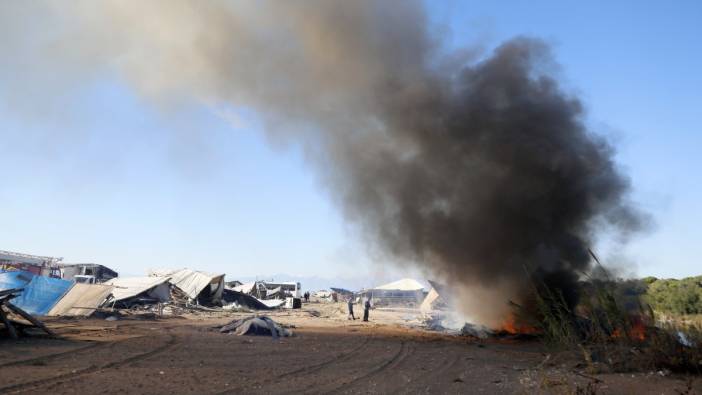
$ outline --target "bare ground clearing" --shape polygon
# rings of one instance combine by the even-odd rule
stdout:
[[[340,306],[310,303],[297,312],[281,311],[268,314],[277,321],[294,326],[295,336],[275,341],[271,338],[220,334],[210,327],[247,314],[238,313],[214,314],[154,320],[48,320],[49,326],[61,335],[62,339],[26,337],[18,342],[0,340],[0,394],[12,393],[63,394],[76,393],[221,394],[254,393],[543,393],[572,394],[597,379],[597,393],[624,394],[675,394],[688,388],[688,380],[678,376],[661,376],[654,372],[600,375],[588,378],[577,374],[576,359],[566,353],[553,353],[535,341],[523,342],[500,340],[479,341],[467,338],[447,336],[401,326],[408,318],[408,311],[373,311],[371,318],[377,322],[348,321]],[[692,393],[702,393],[702,380],[692,381]]]

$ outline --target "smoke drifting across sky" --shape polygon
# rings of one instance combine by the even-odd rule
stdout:
[[[315,169],[348,220],[358,225],[370,243],[398,260],[416,264],[461,291],[465,311],[489,323],[503,318],[507,299],[519,299],[529,285],[525,270],[566,291],[573,288],[580,273],[589,269],[588,249],[595,231],[606,227],[624,236],[641,228],[642,218],[628,203],[629,181],[616,170],[612,148],[603,138],[586,129],[579,100],[563,91],[551,73],[552,61],[548,46],[539,40],[519,37],[500,45],[488,57],[470,58],[471,51],[448,51],[430,24],[421,3],[380,1],[168,1],[128,1],[18,2],[3,6],[1,44],[8,48],[12,78],[2,82],[7,86],[32,85],[20,91],[49,96],[90,76],[106,72],[119,74],[144,96],[162,103],[194,98],[213,105],[252,108],[261,116],[271,137],[303,144]],[[27,29],[42,30],[44,34],[25,35]],[[491,299],[476,302],[476,295]]]

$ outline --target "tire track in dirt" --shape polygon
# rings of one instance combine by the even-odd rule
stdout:
[[[340,357],[329,359],[320,363],[311,365],[289,372],[276,376],[276,380],[279,379],[294,375],[307,375],[311,373],[315,373],[323,368],[327,367],[335,362],[342,362],[347,360],[362,352],[368,345],[371,340],[371,337],[366,337],[362,343],[362,344],[355,348],[351,351],[345,354]]]
[[[148,334],[138,336],[128,337],[119,340],[107,341],[88,341],[90,344],[80,347],[47,355],[2,363],[0,363],[0,368],[5,367],[28,365],[32,365],[33,363],[51,361],[66,356],[73,356],[80,355],[87,351],[93,352],[103,348],[111,348],[120,343],[136,338],[147,336]],[[163,330],[168,330],[178,327],[176,326],[164,326]]]
[[[432,393],[437,380],[442,375],[450,374],[457,364],[462,360],[462,356],[458,354],[452,356],[448,356],[439,364],[434,364],[432,369],[423,373],[416,378],[412,384],[417,389],[413,392],[420,393]],[[417,387],[424,387],[424,390],[421,390]],[[448,349],[447,352],[456,351]],[[394,389],[396,392],[398,389]]]
[[[323,389],[319,391],[309,392],[310,393],[342,393],[359,385],[362,380],[371,378],[399,365],[415,352],[415,347],[403,339],[400,343],[400,348],[391,358],[376,365],[362,374],[340,384],[332,388]]]
[[[5,367],[28,365],[39,362],[43,362],[57,359],[63,356],[75,356],[76,354],[80,354],[86,351],[96,351],[94,349],[105,348],[116,342],[112,341],[109,341],[107,342],[91,342],[91,344],[73,349],[37,357],[20,360],[1,363],[0,368]]]
[[[156,347],[148,351],[116,361],[109,362],[100,366],[92,365],[81,369],[77,369],[70,372],[47,378],[21,383],[10,385],[11,386],[0,387],[0,394],[18,393],[24,391],[38,389],[45,386],[50,386],[63,383],[65,381],[70,381],[88,375],[123,366],[146,359],[165,351],[178,344],[178,336],[168,332],[168,340],[162,345]],[[109,343],[108,347],[112,347],[119,343],[128,339],[118,341]],[[169,331],[172,328],[162,328]]]
[[[273,377],[269,379],[257,381],[249,384],[228,389],[225,391],[214,394],[217,395],[223,395],[239,393],[246,390],[246,388],[277,382],[282,379],[292,376],[308,375],[313,374],[323,369],[327,368],[335,363],[346,361],[359,354],[368,347],[369,343],[375,338],[372,336],[367,336],[361,344],[341,356],[328,359],[321,362],[305,366]]]
[[[420,345],[409,341],[404,350],[400,350],[394,357],[361,376],[355,378],[333,389],[329,389],[319,392],[328,393],[366,393],[370,392],[387,393],[407,392],[407,386],[410,385],[415,388],[418,393],[419,391],[418,387],[422,387],[424,383],[434,386],[434,380],[455,368],[462,358],[461,354],[454,354],[455,349],[450,347],[443,350],[441,359],[428,365],[430,369],[418,374],[415,374],[413,379],[394,384],[390,384],[390,380],[384,380],[381,388],[374,391],[368,388],[362,381],[381,375],[389,370],[393,370],[412,361],[414,357],[419,357],[420,361],[424,360],[422,353],[418,353],[417,349]],[[402,368],[397,370],[402,373]],[[400,373],[400,377],[404,376]]]

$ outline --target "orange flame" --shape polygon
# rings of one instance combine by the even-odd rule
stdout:
[[[635,316],[631,318],[631,325],[626,333],[627,337],[632,340],[643,341],[646,339],[646,326],[641,318]],[[622,338],[623,336],[622,330],[620,328],[616,328],[612,333],[612,338]]]
[[[642,321],[643,320],[636,318],[633,322],[631,327],[629,331],[629,338],[634,339],[641,341],[645,340],[646,336],[646,327]]]
[[[501,326],[500,329],[508,333],[513,334],[534,334],[538,333],[538,329],[523,323],[517,322],[515,315],[509,315],[505,320]]]

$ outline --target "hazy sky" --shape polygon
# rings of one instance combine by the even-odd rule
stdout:
[[[0,249],[64,257],[68,261],[103,263],[123,273],[138,274],[151,267],[192,267],[239,276],[280,273],[350,277],[385,271],[370,263],[379,258],[367,256],[352,228],[345,224],[296,145],[271,145],[264,138],[255,114],[243,110],[235,114],[194,101],[165,109],[142,99],[114,75],[86,75],[86,84],[64,88],[59,102],[51,105],[15,100],[16,92],[5,88],[22,89],[22,81],[13,81],[13,71],[0,65],[0,146],[4,155],[0,172]],[[650,233],[636,239],[623,251],[597,246],[608,262],[632,264],[638,274],[676,277],[700,274],[698,230],[702,225],[702,186],[700,182],[702,135],[700,118],[702,85],[701,4],[691,2],[482,2],[459,1],[453,2],[428,2],[430,15],[454,46],[482,44],[487,50],[515,35],[539,36],[552,44],[566,86],[582,97],[592,129],[611,137],[618,149],[618,162],[634,183],[633,201],[653,216],[656,224]]]

